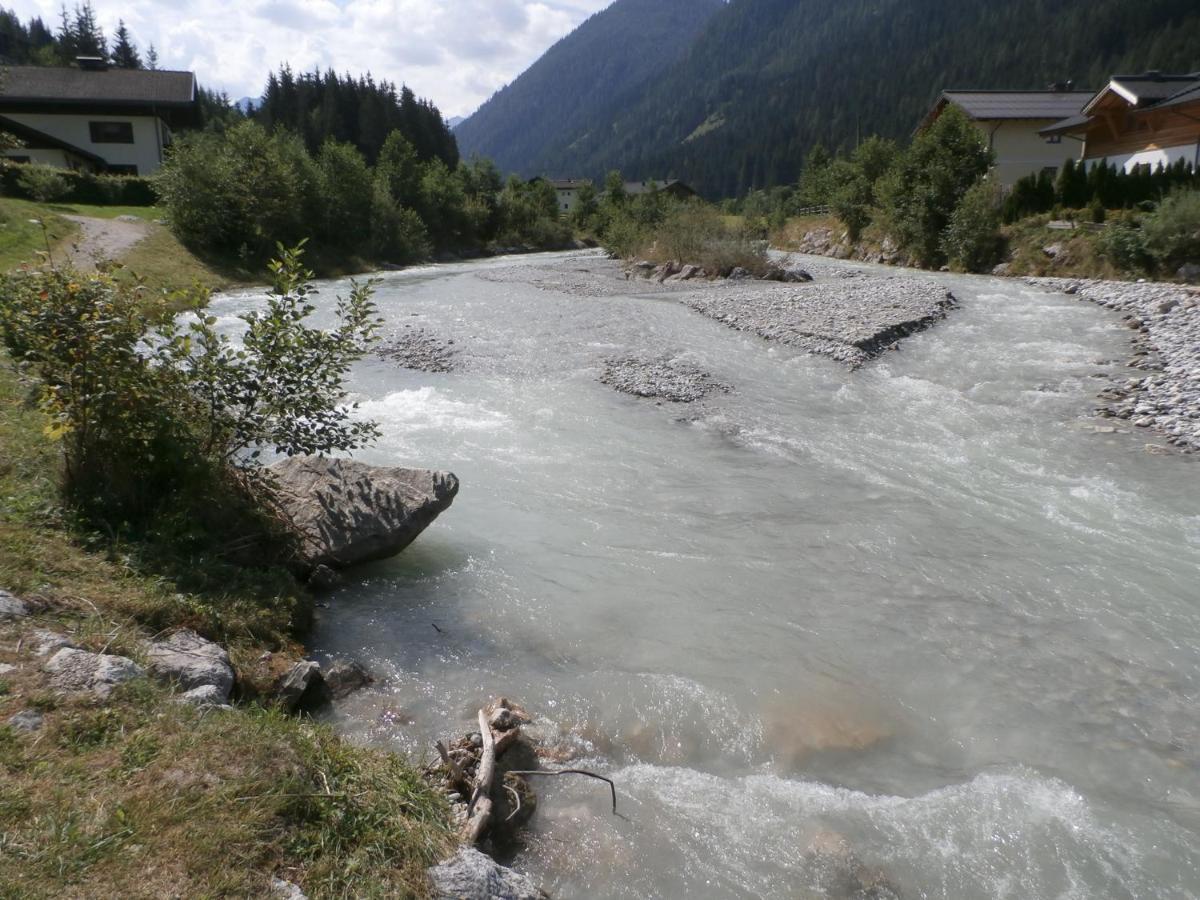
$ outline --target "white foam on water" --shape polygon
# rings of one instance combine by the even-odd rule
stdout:
[[[1187,838],[1165,826],[1155,834],[1134,833],[1104,823],[1079,793],[1061,781],[1024,770],[980,774],[968,781],[912,797],[873,795],[819,783],[758,774],[729,779],[688,769],[637,764],[609,773],[619,786],[627,821],[577,814],[555,818],[556,837],[574,845],[619,847],[606,855],[612,869],[588,875],[589,896],[738,896],[770,898],[876,896],[835,890],[848,873],[891,886],[898,896],[959,900],[1005,898],[1188,897],[1188,885],[1157,885],[1147,870],[1147,856],[1171,850],[1170,844]],[[582,896],[578,873],[538,865],[538,870],[562,896]],[[679,853],[683,858],[671,876],[652,885],[639,879],[658,853]],[[567,803],[587,789],[571,788],[551,803]],[[559,853],[541,857],[552,864],[565,864]]]
[[[363,402],[358,409],[362,417],[379,422],[385,433],[395,431],[434,430],[453,432],[495,432],[505,428],[512,422],[504,413],[487,409],[481,405],[453,399],[434,387],[425,387],[394,392],[380,399]]]

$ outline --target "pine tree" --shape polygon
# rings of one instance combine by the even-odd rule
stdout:
[[[118,68],[131,69],[142,69],[142,62],[140,56],[131,39],[123,20],[119,20],[118,26],[115,37],[115,42],[111,56],[112,65]]]
[[[157,70],[159,67],[159,60],[158,53],[154,45],[150,44],[147,51],[146,60],[146,68],[150,70]]]
[[[72,31],[74,36],[76,56],[108,58],[107,41],[103,31],[97,23],[95,12],[89,0],[85,0],[83,4],[76,6]]]

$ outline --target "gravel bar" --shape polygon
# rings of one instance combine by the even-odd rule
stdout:
[[[639,397],[660,399],[678,403],[692,403],[714,392],[730,392],[730,386],[715,380],[709,373],[688,364],[667,359],[644,359],[632,357],[606,359],[604,370],[600,378],[601,382],[621,392]]]
[[[1160,433],[1173,445],[1187,452],[1200,451],[1200,292],[1179,285],[1051,278],[1028,278],[1026,282],[1041,289],[1060,291],[1125,314],[1125,323],[1136,332],[1133,338],[1135,352],[1127,364],[1146,373],[1142,378],[1119,379],[1100,396],[1109,403],[1098,412]]]
[[[925,329],[945,318],[957,302],[945,287],[933,281],[910,276],[860,277],[836,282],[817,282],[801,285],[779,285],[761,282],[733,284],[726,289],[689,297],[684,301],[693,309],[728,326],[858,367],[897,345],[898,340]]]
[[[376,350],[376,355],[383,359],[396,363],[402,368],[431,373],[444,373],[453,371],[455,351],[453,340],[443,341],[420,326],[406,325],[403,329],[392,336]]]

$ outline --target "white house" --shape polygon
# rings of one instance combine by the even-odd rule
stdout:
[[[1042,134],[1041,130],[1079,113],[1093,96],[1093,91],[1074,91],[1069,83],[1043,91],[944,91],[933,108],[919,126],[918,131],[926,129],[951,105],[961,109],[980,130],[996,158],[994,171],[999,183],[1008,188],[1024,176],[1051,169],[1057,172],[1068,159],[1076,159],[1079,155],[1078,144],[1064,140],[1060,134]]]
[[[78,67],[9,67],[0,71],[0,129],[18,137],[24,146],[2,154],[13,161],[40,163],[63,168],[135,175],[152,175],[162,164],[164,148],[170,144],[172,127],[193,121],[196,115],[196,83],[191,72],[135,70],[107,68],[101,59],[82,58]]]

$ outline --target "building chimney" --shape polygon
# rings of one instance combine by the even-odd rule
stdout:
[[[79,68],[86,71],[105,71],[108,67],[107,61],[104,57],[98,56],[77,56],[75,61]]]

